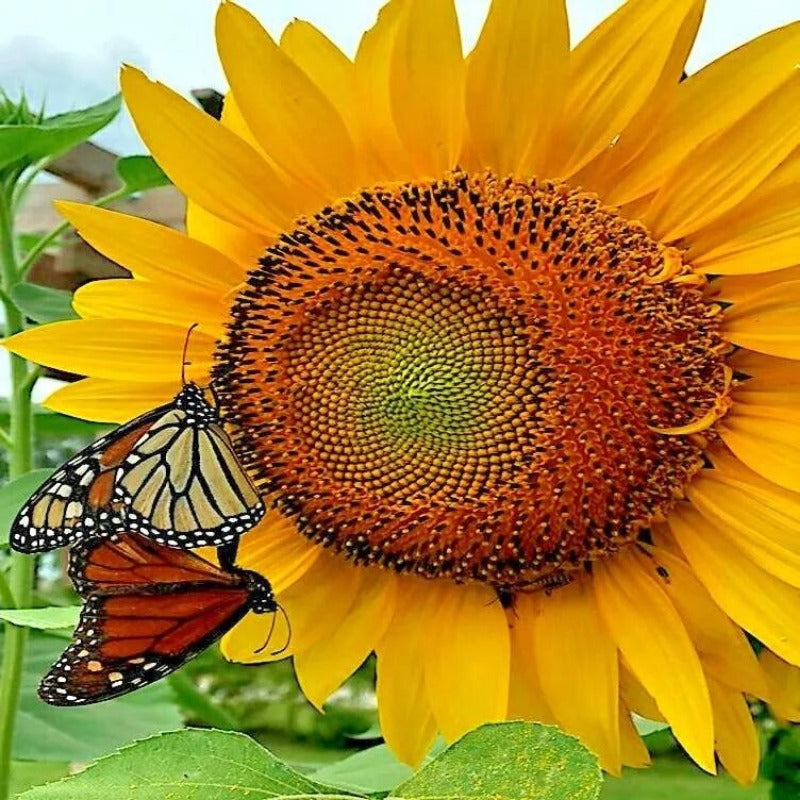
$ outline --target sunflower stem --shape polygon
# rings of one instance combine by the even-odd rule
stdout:
[[[3,640],[2,671],[0,675],[0,800],[8,800],[10,789],[10,773],[12,750],[27,635],[27,629],[6,624]],[[9,479],[13,480],[32,469],[32,417],[30,369],[26,359],[10,354],[11,378],[9,448]],[[0,284],[6,295],[19,278],[19,269],[14,222],[13,187],[7,187],[0,197]],[[2,592],[4,605],[11,601],[16,608],[30,607],[34,578],[34,559],[11,551],[7,586],[8,592]],[[24,315],[12,304],[6,304],[6,335],[13,335],[24,328]]]

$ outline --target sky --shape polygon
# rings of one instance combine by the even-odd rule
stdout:
[[[213,22],[218,0],[0,0],[0,88],[15,97],[22,89],[34,104],[44,102],[50,114],[97,103],[117,91],[118,66],[124,62],[135,65],[186,95],[193,88],[212,87],[223,91],[226,85],[214,48]],[[763,32],[800,18],[800,0],[706,0],[706,11],[700,33],[688,63],[689,73]],[[310,20],[349,54],[353,54],[362,31],[371,25],[383,0],[241,0],[277,39],[284,26],[293,18]],[[573,42],[578,41],[598,22],[621,4],[621,0],[567,0]],[[145,151],[125,112],[95,141],[123,155]],[[476,39],[490,0],[456,0],[466,49],[470,48]],[[52,390],[51,381],[41,381],[36,393],[40,399]],[[7,377],[0,370],[0,396],[7,394]]]

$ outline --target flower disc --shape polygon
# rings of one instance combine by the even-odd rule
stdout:
[[[561,580],[572,570],[615,549],[667,512],[702,461],[697,420],[712,419],[727,386],[715,309],[704,300],[703,287],[672,250],[652,240],[644,228],[603,207],[594,197],[559,185],[454,173],[443,180],[374,188],[302,222],[270,248],[235,301],[229,338],[218,353],[217,388],[224,416],[233,423],[254,475],[280,508],[296,517],[304,534],[357,560],[429,576],[483,581],[505,590]]]

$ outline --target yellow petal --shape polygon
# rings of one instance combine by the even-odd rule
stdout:
[[[269,579],[275,592],[281,594],[304,576],[323,552],[323,548],[315,544],[299,533],[294,522],[275,510],[270,510],[260,523],[241,538],[237,558],[238,565],[246,569],[250,569],[260,573]]]
[[[676,610],[656,579],[642,569],[631,551],[622,551],[607,561],[596,562],[593,582],[601,615],[634,674],[656,701],[658,707],[670,724],[676,737],[695,761],[708,772],[715,773],[712,715],[707,686],[697,653]]]
[[[380,11],[375,25],[363,35],[355,59],[355,74],[357,103],[361,109],[369,109],[369,113],[362,115],[361,122],[366,148],[362,156],[370,161],[369,169],[376,181],[383,179],[408,179],[414,176],[413,163],[400,138],[391,108],[390,77],[393,53],[399,30],[399,25],[404,6],[403,0],[390,0]]]
[[[697,16],[697,0],[630,0],[589,34],[573,51],[571,59],[571,72],[560,131],[559,149],[560,157],[556,175],[570,176],[612,144],[641,109],[659,83],[663,73],[670,63],[674,42],[688,16]]]
[[[660,722],[666,722],[665,718],[656,705],[655,701],[634,675],[630,667],[621,658],[619,677],[620,675],[620,695],[626,707],[640,716],[648,720]]]
[[[121,81],[124,95],[138,131],[155,158],[182,192],[216,216],[261,235],[275,233],[290,223],[295,213],[281,202],[285,192],[281,180],[253,148],[218,122],[160,83],[152,82],[140,71],[127,67],[122,70]]]
[[[617,649],[599,614],[589,580],[579,580],[542,599],[534,625],[536,646],[535,651],[539,678],[549,705],[562,728],[578,736],[587,747],[599,756],[601,767],[617,776],[621,770],[619,728],[619,686]]]
[[[768,356],[748,350],[739,350],[727,360],[730,365],[737,373],[744,373],[748,378],[734,387],[734,396],[737,401],[755,403],[762,397],[774,398],[800,392],[800,365],[796,361]]]
[[[96,421],[118,423],[125,422],[172,400],[181,388],[180,378],[162,383],[146,383],[108,380],[97,378],[87,378],[68,384],[57,390],[44,401],[43,406],[58,413]]]
[[[626,174],[628,167],[644,149],[660,128],[661,124],[677,101],[682,76],[687,58],[694,44],[704,9],[704,2],[697,2],[692,7],[671,42],[670,52],[657,83],[646,101],[627,124],[612,147],[603,151],[569,179],[572,184],[597,193],[604,198],[612,192],[620,178]],[[631,218],[638,218],[638,213],[628,214],[624,208],[622,212]],[[649,200],[642,207],[649,206]],[[632,203],[622,204],[630,207]]]
[[[767,408],[759,412],[746,411],[747,406],[734,407],[737,413],[730,414],[718,428],[723,440],[736,456],[755,472],[780,486],[793,491],[800,491],[800,425],[797,421],[776,419]]]
[[[194,239],[209,245],[219,252],[224,254],[242,268],[245,272],[255,267],[259,259],[271,242],[270,238],[252,233],[247,229],[239,227],[215,216],[187,197],[186,222],[187,233]]]
[[[377,671],[376,690],[381,731],[388,746],[401,761],[417,767],[429,750],[436,735],[436,727],[425,686],[424,669],[425,650],[430,640],[431,620],[429,613],[430,581],[405,577],[400,577],[398,588],[399,602],[385,634],[377,647]]]
[[[742,694],[710,678],[708,683],[713,707],[716,748],[721,763],[733,778],[742,785],[751,785],[757,779],[760,757],[760,748],[758,734],[748,705]]]
[[[753,295],[778,284],[800,280],[800,265],[767,273],[736,276],[724,276],[714,281],[710,286],[713,298],[736,304],[747,300]]]
[[[471,146],[481,167],[493,169],[497,174],[520,173],[538,175],[547,174],[546,158],[566,83],[569,49],[569,28],[564,0],[542,0],[536,3],[525,0],[493,0],[478,43],[469,58],[466,88],[466,108]]]
[[[242,280],[244,272],[240,266],[217,250],[168,227],[130,215],[73,202],[59,201],[56,205],[57,210],[74,226],[81,237],[94,248],[111,260],[130,270],[135,276],[154,281],[165,281],[221,294]]]
[[[453,741],[468,731],[486,722],[505,720],[507,711],[510,658],[509,634],[505,614],[493,591],[486,586],[448,584],[439,587],[435,605],[431,605],[430,641],[426,641],[426,684],[430,703],[439,729],[447,741]]]
[[[228,91],[225,96],[220,120],[223,126],[229,129],[261,155],[268,164],[279,171],[284,182],[284,202],[287,208],[293,209],[295,214],[316,210],[321,205],[323,198],[318,188],[298,180],[288,174],[277,165],[265,148],[250,128],[232,91]]]
[[[796,112],[800,99],[800,72],[796,73],[756,106],[735,125],[697,147],[678,165],[655,197],[643,220],[655,236],[665,241],[672,241],[696,232],[745,199],[800,143],[800,117]]]
[[[73,307],[82,318],[138,319],[183,326],[187,330],[193,323],[202,323],[205,331],[221,338],[224,333],[223,320],[227,315],[219,297],[208,292],[182,287],[177,291],[174,285],[131,279],[112,279],[91,282],[77,289],[73,299]],[[176,292],[179,292],[179,302],[176,302]]]
[[[630,712],[621,701],[619,707],[619,717],[621,757],[623,765],[635,768],[642,768],[650,765],[651,761],[649,753],[632,720]]]
[[[736,304],[725,312],[723,330],[726,338],[735,344],[770,355],[787,358],[800,359],[800,281],[796,280],[771,286]]]
[[[665,183],[668,174],[692,151],[705,140],[733,126],[755,106],[771,93],[790,76],[795,68],[800,40],[800,22],[768,33],[727,54],[680,84],[677,100],[648,143],[646,149],[619,174],[616,184],[609,187],[605,200],[618,206],[649,194]]]
[[[30,329],[5,340],[3,344],[9,350],[35,362],[68,372],[100,378],[128,380],[134,375],[143,382],[157,383],[172,380],[181,375],[181,356],[187,336],[186,327],[134,320],[87,319],[57,322]],[[189,376],[204,384],[211,369],[216,340],[197,328],[190,336],[187,355],[193,370]]]
[[[759,654],[759,660],[770,684],[770,708],[774,716],[780,720],[800,722],[800,668],[789,663],[780,658],[767,648],[763,648]]]
[[[556,724],[556,719],[548,704],[536,670],[535,618],[538,614],[539,600],[538,595],[520,595],[516,600],[513,610],[509,615],[510,655],[510,673],[508,719],[520,719],[548,724]]]
[[[347,127],[353,142],[359,142],[363,138],[360,122],[364,110],[359,108],[356,98],[355,67],[352,61],[329,39],[320,31],[307,21],[295,19],[291,21],[283,31],[279,46],[331,102]],[[358,158],[355,166],[358,167]]]
[[[652,575],[657,579],[680,615],[700,657],[705,672],[732,688],[750,693],[763,698],[767,693],[767,686],[753,650],[742,632],[719,607],[685,561],[662,548],[651,548],[650,557],[641,554],[636,557],[642,569],[649,569]]]
[[[708,226],[693,235],[687,257],[695,268],[705,273],[735,275],[771,272],[795,265],[800,257],[800,211],[797,200],[800,195],[800,182],[769,193],[758,191]]]
[[[264,151],[286,173],[316,190],[318,204],[347,193],[353,188],[354,153],[351,139],[338,112],[320,89],[278,46],[250,13],[233,3],[227,2],[218,7],[216,37],[220,59],[245,120]]]
[[[453,0],[408,0],[399,19],[390,71],[391,106],[398,134],[420,176],[436,178],[456,164],[463,134],[465,67],[461,49],[461,37]]]
[[[787,583],[800,589],[800,494],[779,487],[742,468],[738,476],[725,471],[725,457],[714,461],[715,469],[706,470],[687,487],[687,496],[697,510],[728,538],[733,546],[738,547],[761,567]]]
[[[796,622],[800,616],[800,590],[788,585],[761,569],[737,548],[732,548],[722,534],[687,503],[681,503],[671,512],[669,520],[670,527],[693,569],[719,605],[737,624],[756,637],[782,657],[800,665],[800,631]]]
[[[307,650],[331,631],[337,630],[357,600],[363,576],[361,569],[349,565],[343,557],[322,551],[300,578],[295,580],[285,589],[276,591],[276,599],[286,613],[277,615],[274,630],[267,647],[262,649],[271,622],[265,623],[265,615],[249,614],[222,639],[221,646],[223,654],[230,660],[242,663],[261,663],[287,657]],[[264,574],[271,581],[271,569],[267,567]],[[286,624],[287,617],[291,626],[291,633]],[[281,565],[275,564],[276,572]],[[240,563],[246,565],[244,557]]]
[[[301,688],[308,700],[320,710],[327,699],[363,662],[381,639],[389,625],[394,611],[396,583],[395,575],[375,569],[365,572],[357,601],[338,629],[330,631],[308,649],[295,654],[294,663],[297,678]]]

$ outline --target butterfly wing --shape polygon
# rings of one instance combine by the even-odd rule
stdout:
[[[202,588],[219,586],[238,588],[241,584],[241,578],[232,564],[221,568],[191,552],[164,546],[136,533],[115,533],[106,539],[87,538],[77,544],[70,552],[68,573],[78,593],[84,597],[141,593],[148,594],[168,593],[177,587]]]
[[[156,541],[174,547],[214,546],[230,542],[253,526],[264,515],[264,506],[255,488],[239,463],[228,435],[218,422],[176,406],[160,417],[121,464],[117,472],[115,489],[118,499],[126,506],[126,526],[143,533]],[[206,415],[214,411],[206,403]]]
[[[10,531],[10,544],[13,549],[25,553],[41,552],[73,544],[84,535],[106,528],[111,529],[121,523],[118,506],[113,500],[114,481],[117,468],[164,411],[163,407],[142,415],[96,441],[63,464],[31,497],[15,518]]]
[[[49,704],[70,706],[97,702],[120,696],[166,676],[209,646],[240,620],[250,608],[250,592],[242,572],[227,572],[189,552],[168,549],[136,534],[125,533],[109,539],[92,541],[71,552],[70,574],[77,579],[79,590],[88,595],[71,643],[40,683],[39,696]]]

